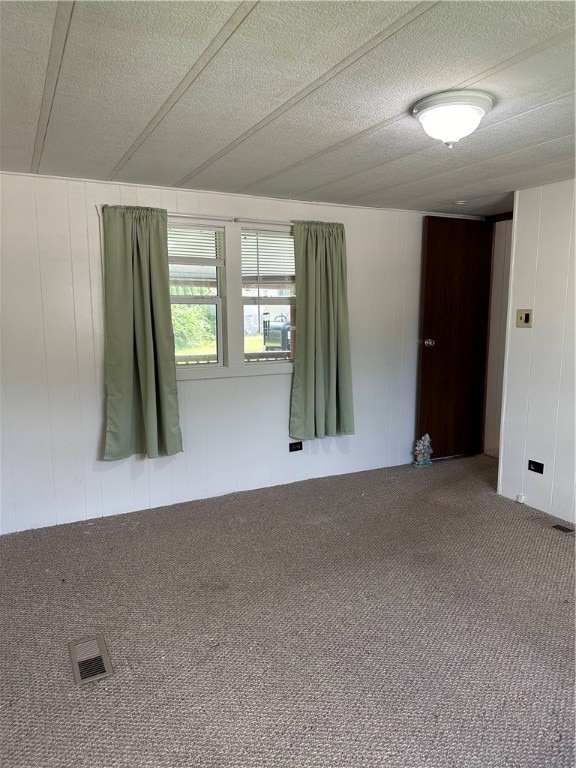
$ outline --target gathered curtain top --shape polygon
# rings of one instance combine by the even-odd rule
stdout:
[[[335,222],[313,221],[297,220],[293,222],[293,224],[300,227],[330,232],[344,231],[344,225],[341,223]]]
[[[159,216],[167,218],[167,209],[139,206],[103,205],[102,210],[112,213],[116,213],[137,218],[148,218],[152,216]]]

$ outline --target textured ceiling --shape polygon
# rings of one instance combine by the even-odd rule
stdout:
[[[0,6],[0,162],[2,170],[98,179],[380,207],[490,215],[511,209],[511,191],[574,176],[574,4],[570,2],[287,2],[2,2]],[[487,90],[497,102],[475,133],[450,149],[427,137],[408,111],[414,101],[436,91],[464,88]]]

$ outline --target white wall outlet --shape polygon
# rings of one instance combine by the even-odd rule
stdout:
[[[530,309],[517,309],[516,312],[516,327],[521,328],[531,328],[533,320],[533,311]]]

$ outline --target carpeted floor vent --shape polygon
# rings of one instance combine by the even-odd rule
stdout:
[[[574,532],[574,529],[560,524],[557,524],[552,526],[552,528],[556,529],[563,532],[570,533]]]
[[[96,681],[111,675],[113,671],[103,635],[99,634],[70,642],[68,646],[75,682],[79,684]]]
[[[486,455],[437,463],[424,471],[404,466],[322,478],[0,537],[0,766],[8,768],[574,768],[574,535],[551,529],[574,524],[495,494],[498,464]],[[67,646],[72,638],[87,643],[104,633],[115,673],[91,686],[73,683]],[[91,666],[103,650],[90,644],[80,648],[80,660]]]

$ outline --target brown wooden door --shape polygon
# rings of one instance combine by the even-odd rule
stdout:
[[[487,222],[439,217],[426,217],[424,222],[418,388],[417,435],[430,434],[435,459],[452,456],[478,453],[482,451],[489,299],[492,246],[492,224]]]

